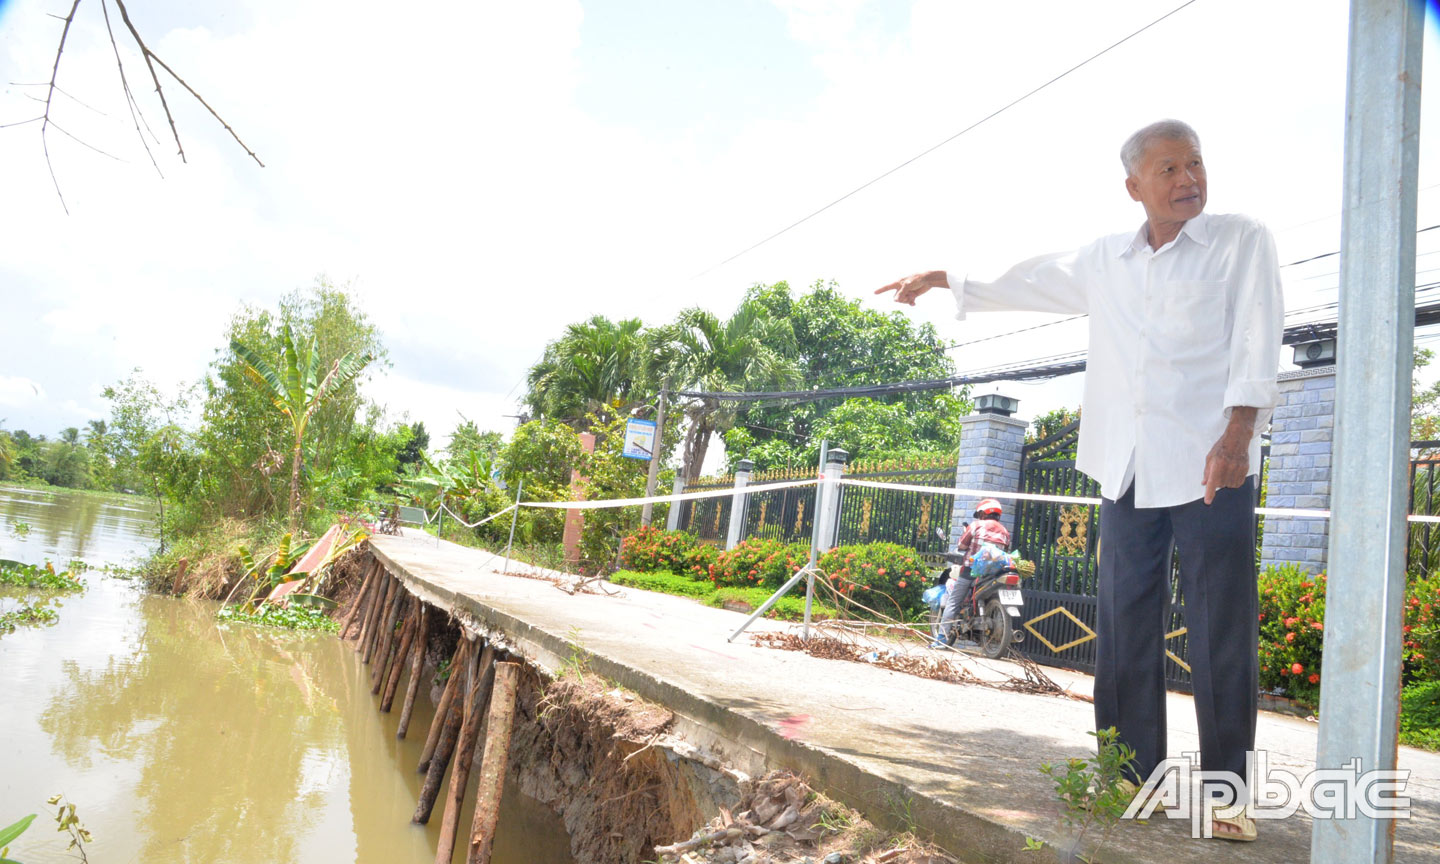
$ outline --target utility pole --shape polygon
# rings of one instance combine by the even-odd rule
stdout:
[[[662,385],[658,400],[656,419],[656,433],[648,469],[645,497],[652,497],[655,492],[663,449],[663,440],[666,416],[666,405],[669,393],[670,380],[668,377]],[[642,507],[641,524],[643,528],[651,525],[653,513],[653,504],[648,502]]]
[[[1402,611],[1405,581],[1413,333],[1422,38],[1425,4],[1408,0],[1351,0],[1339,309],[1333,498],[1329,553],[1330,575],[1324,627],[1327,654],[1321,696],[1316,769],[1345,769],[1355,759],[1361,772],[1396,769]],[[1374,813],[1312,821],[1310,861],[1386,864],[1394,860],[1392,816]]]

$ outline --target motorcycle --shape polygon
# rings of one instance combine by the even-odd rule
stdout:
[[[994,573],[976,577],[969,596],[961,608],[958,619],[952,623],[959,638],[969,638],[978,644],[985,657],[997,660],[1008,651],[1009,646],[1022,640],[1024,633],[1017,625],[1023,608],[1023,594],[1019,587],[1021,575],[1012,567],[1006,567]],[[936,586],[943,586],[945,582],[959,577],[966,557],[962,552],[948,552],[943,556],[949,565],[937,573]],[[941,593],[938,604],[931,602],[930,620],[932,637],[942,641],[941,617],[943,613],[944,597]]]

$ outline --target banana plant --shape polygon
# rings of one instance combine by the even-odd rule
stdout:
[[[282,376],[267,360],[237,340],[231,339],[231,348],[245,364],[245,374],[265,390],[275,407],[290,420],[294,436],[292,459],[290,499],[290,527],[293,532],[298,526],[300,514],[300,482],[304,436],[311,416],[347,384],[354,380],[374,358],[370,352],[350,352],[332,362],[327,373],[321,378],[321,361],[314,336],[303,353],[297,348],[288,324],[282,331]]]

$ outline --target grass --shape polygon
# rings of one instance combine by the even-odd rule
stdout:
[[[1402,689],[1399,740],[1400,744],[1440,752],[1440,680],[1412,683]]]
[[[718,608],[742,604],[752,610],[760,607],[773,593],[771,589],[761,588],[717,587],[709,581],[694,580],[684,576],[662,571],[644,573],[622,570],[611,574],[609,578],[613,584],[697,599],[706,605]],[[804,593],[799,592],[785,595],[766,613],[766,617],[784,620],[804,620]],[[816,600],[812,606],[812,619],[838,618],[838,611]]]

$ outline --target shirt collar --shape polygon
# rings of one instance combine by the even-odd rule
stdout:
[[[1126,235],[1116,235],[1111,247],[1114,257],[1124,257],[1130,253],[1140,251],[1148,247],[1147,232],[1147,224],[1142,224],[1134,235],[1127,240]],[[1208,226],[1208,214],[1203,212],[1185,223],[1180,233],[1203,246],[1210,246],[1210,234]]]

